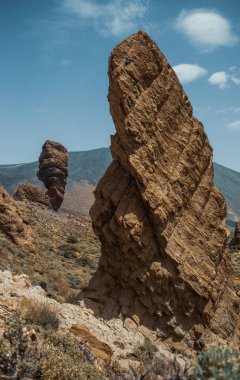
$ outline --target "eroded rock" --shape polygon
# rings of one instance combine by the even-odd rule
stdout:
[[[68,171],[68,153],[65,147],[61,144],[53,141],[47,140],[44,144],[42,148],[42,152],[39,158],[39,165],[38,178],[42,181],[48,190],[47,195],[49,196],[52,207],[56,212],[59,209],[64,199],[65,189],[67,181]]]
[[[201,123],[193,116],[191,105],[175,73],[162,53],[146,33],[140,32],[129,37],[114,49],[109,60],[109,95],[110,109],[117,132],[111,139],[113,161],[100,181],[95,191],[95,202],[90,211],[94,230],[102,245],[102,254],[98,269],[85,293],[85,303],[89,303],[96,313],[110,319],[118,315],[131,319],[138,329],[145,334],[152,334],[175,345],[182,341],[192,348],[202,347],[204,334],[212,333],[226,339],[233,334],[236,325],[238,305],[235,294],[231,287],[231,265],[225,250],[227,231],[225,226],[226,214],[225,200],[213,183],[212,149]]]
[[[28,223],[28,216],[27,211],[21,206],[15,202],[13,198],[9,195],[0,184],[0,237],[5,236],[9,237],[12,241],[20,246],[27,246],[31,250],[33,249],[32,242],[32,231]]]
[[[47,207],[51,207],[51,205],[49,197],[44,193],[44,191],[30,183],[25,183],[27,184],[20,184],[14,194],[14,199],[15,199],[19,201],[27,201],[40,203],[49,206]]]

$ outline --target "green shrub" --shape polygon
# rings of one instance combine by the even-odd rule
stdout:
[[[230,347],[218,345],[217,347],[208,349],[207,351],[203,351],[198,357],[196,365],[196,379],[203,380],[211,379],[212,380],[240,380],[240,365],[239,352]]]
[[[87,267],[87,266],[92,269],[96,269],[97,265],[96,262],[93,261],[88,255],[84,254],[80,256],[80,257],[76,259],[76,264],[82,267]]]
[[[78,241],[78,237],[74,235],[69,235],[67,239],[67,242],[72,244],[76,244]]]

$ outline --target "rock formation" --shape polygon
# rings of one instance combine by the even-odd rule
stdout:
[[[24,208],[17,204],[11,196],[10,197],[0,184],[0,237],[9,237],[12,241],[20,246],[28,246],[31,250],[33,249],[32,242],[32,233],[31,229],[28,225],[28,217],[27,212]]]
[[[102,250],[99,266],[84,295],[86,303],[105,318],[111,318],[120,314],[133,326],[146,334],[154,333],[160,339],[197,348],[203,344],[203,334],[211,332],[225,338],[232,335],[236,324],[238,303],[236,296],[231,287],[231,267],[225,249],[227,231],[225,227],[226,213],[225,200],[213,183],[212,149],[201,123],[193,116],[191,105],[175,73],[162,53],[145,32],[139,32],[126,39],[113,50],[109,62],[109,94],[110,110],[117,132],[111,139],[111,149],[113,160],[95,190],[95,202],[90,211],[94,230],[101,242]]]
[[[240,223],[238,222],[236,222],[234,234],[234,236],[231,240],[229,244],[231,248],[232,247],[239,247],[240,249]]]
[[[47,194],[49,196],[52,207],[56,212],[63,202],[67,180],[68,172],[68,153],[65,147],[59,143],[47,140],[44,144],[42,148],[42,152],[39,158],[39,167],[38,178],[43,181],[47,189],[48,189]]]
[[[20,184],[14,194],[14,199],[19,201],[23,201],[27,200],[27,201],[40,203],[46,205],[51,208],[51,205],[49,197],[39,188],[30,183],[25,183],[27,184]]]

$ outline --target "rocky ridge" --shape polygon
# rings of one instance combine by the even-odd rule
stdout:
[[[131,321],[131,325],[138,331],[169,343],[171,347],[189,347],[198,349],[203,346],[207,336],[214,335],[227,339],[233,335],[237,321],[238,299],[232,288],[232,274],[230,262],[225,249],[227,237],[225,200],[213,183],[212,149],[201,123],[193,116],[191,105],[175,73],[157,46],[146,33],[140,32],[129,37],[114,49],[109,60],[109,94],[110,110],[117,132],[111,139],[111,149],[113,160],[95,190],[95,202],[90,211],[94,230],[102,245],[102,254],[98,269],[83,297],[96,314],[110,320],[120,315]]]
[[[44,144],[42,148],[42,152],[39,158],[39,170],[37,175],[39,179],[44,182],[44,184],[48,190],[46,195],[49,197],[52,207],[56,212],[60,207],[64,198],[66,183],[67,183],[68,169],[68,153],[65,147],[61,144],[53,141],[47,140]]]

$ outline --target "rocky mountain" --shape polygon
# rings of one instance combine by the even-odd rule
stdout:
[[[87,151],[73,152],[69,152],[69,174],[67,186],[63,207],[75,211],[79,211],[83,216],[88,216],[88,212],[93,202],[93,197],[92,193],[94,188],[112,160],[111,154],[109,148],[100,148]],[[227,202],[228,208],[228,225],[233,227],[235,221],[240,220],[240,173],[218,164],[214,162],[214,180],[216,185],[222,192]],[[29,182],[43,188],[42,184],[38,179],[36,174],[38,170],[38,162],[27,163],[12,165],[0,165],[0,181],[10,194],[13,194],[19,184]]]
[[[19,183],[31,182],[24,186],[20,186],[14,200],[0,185],[0,378],[59,380],[63,379],[120,380],[208,379],[215,378],[240,379],[239,330],[239,253],[227,247],[228,232],[225,225],[227,209],[225,200],[213,181],[212,149],[202,124],[194,117],[191,105],[174,71],[158,47],[145,32],[141,31],[123,41],[113,50],[109,60],[109,94],[110,110],[117,132],[111,139],[112,159],[108,148],[71,154],[68,185],[69,203],[75,197],[74,208],[82,213],[78,201],[83,203],[87,193],[90,210],[91,222],[77,213],[63,207],[56,212],[45,203],[44,192],[35,190],[39,183],[36,178],[38,163],[2,166],[0,180],[12,194]],[[230,180],[236,182],[233,174]]]

